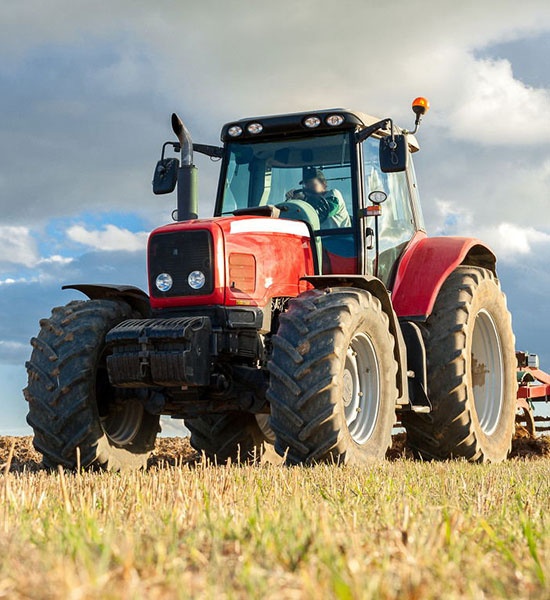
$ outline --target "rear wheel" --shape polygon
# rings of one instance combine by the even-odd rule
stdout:
[[[397,364],[394,355],[394,339],[389,330],[389,321],[378,300],[367,291],[349,288],[335,288],[327,291],[311,290],[291,301],[287,312],[280,317],[280,326],[273,340],[273,354],[269,364],[270,384],[268,395],[271,405],[271,424],[276,437],[275,449],[292,464],[310,463],[323,461],[356,464],[383,458],[390,444],[398,393],[396,385]]]
[[[430,415],[410,413],[403,415],[403,422],[407,430],[408,444],[420,457],[442,459],[461,457],[474,461],[500,461],[505,459],[511,447],[516,411],[516,369],[515,342],[505,298],[494,275],[486,269],[473,267],[459,267],[449,277],[442,287],[432,313],[427,322],[424,331],[428,365],[428,394],[434,409]]]
[[[190,419],[185,419],[185,425],[191,433],[190,444],[197,451],[204,454],[208,460],[219,464],[229,462],[251,462],[259,460],[263,451],[263,444],[268,441],[261,429],[254,415],[247,413],[226,413],[206,415]]]
[[[126,303],[108,300],[93,300],[85,302],[72,302],[66,306],[53,309],[51,318],[42,320],[39,335],[30,341],[34,349],[27,365],[28,385],[24,392],[29,405],[27,420],[34,431],[34,447],[43,454],[44,463],[51,468],[60,465],[70,468],[77,467],[77,447],[80,454],[80,464],[84,467],[95,465],[114,470],[145,467],[159,430],[159,417],[146,411],[139,395],[143,390],[123,390],[112,387],[109,382],[106,366],[105,336],[110,329],[122,321],[133,316],[131,309]]]

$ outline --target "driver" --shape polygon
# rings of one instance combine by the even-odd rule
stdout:
[[[341,192],[335,189],[328,189],[326,179],[323,170],[309,167],[303,169],[303,178],[300,183],[303,187],[298,189],[290,190],[286,195],[286,200],[290,200],[294,199],[306,201],[315,209],[319,216],[320,224],[321,229],[335,228],[340,227],[351,227],[351,220],[348,212]]]

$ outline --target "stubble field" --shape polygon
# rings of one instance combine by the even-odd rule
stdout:
[[[203,464],[184,439],[161,438],[147,473],[52,473],[42,470],[28,438],[0,438],[0,598],[343,598],[411,599],[416,598],[550,598],[550,441],[517,439],[512,460],[498,465],[473,465],[462,462],[426,463],[409,460],[398,437],[389,461],[366,468],[326,466],[293,469],[274,465],[214,467]]]

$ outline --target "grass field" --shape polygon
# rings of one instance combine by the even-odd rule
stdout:
[[[22,443],[11,461],[16,471],[0,475],[0,598],[343,598],[477,598],[550,598],[550,457],[536,456],[495,465],[473,465],[461,462],[427,464],[402,458],[365,468],[319,466],[312,468],[285,468],[267,464],[254,467],[214,467],[193,463],[184,442],[178,450],[159,451],[156,465],[144,473],[92,473],[76,474],[21,471]],[[539,454],[550,454],[550,442],[541,442]],[[25,459],[30,469],[37,467],[30,449]],[[163,466],[161,458],[170,458],[179,466]],[[6,461],[6,444],[1,445],[0,464]]]

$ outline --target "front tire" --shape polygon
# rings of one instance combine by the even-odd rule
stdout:
[[[389,330],[389,320],[378,299],[365,290],[349,288],[335,288],[326,291],[312,290],[292,300],[286,313],[281,315],[279,329],[273,339],[273,353],[269,364],[270,378],[268,397],[271,404],[271,425],[276,437],[275,450],[291,464],[326,462],[358,464],[383,459],[390,445],[398,392],[396,383],[397,365],[394,354],[394,339]]]
[[[459,267],[449,277],[441,289],[432,312],[423,331],[428,363],[428,394],[434,410],[428,415],[409,413],[402,415],[407,432],[408,444],[416,454],[425,459],[444,459],[460,457],[476,462],[495,462],[504,460],[510,452],[515,421],[517,384],[516,373],[515,341],[505,298],[494,275],[486,269],[474,267]]]
[[[255,415],[247,413],[225,413],[206,415],[184,420],[185,425],[190,432],[190,443],[193,448],[205,456],[211,463],[222,464],[229,462],[238,463],[256,462],[261,458],[264,443],[268,442],[257,421]]]
[[[132,469],[145,467],[159,430],[159,416],[148,413],[138,395],[142,390],[119,390],[110,385],[106,368],[105,337],[108,331],[123,320],[133,317],[132,309],[125,302],[106,300],[93,300],[82,302],[71,302],[66,306],[53,309],[51,318],[41,320],[41,329],[37,337],[32,339],[33,352],[27,364],[28,385],[24,392],[29,405],[27,421],[34,431],[34,446],[43,456],[44,465],[51,468],[60,465],[72,469],[77,467],[77,447],[80,454],[80,466],[87,467],[94,465],[113,470]]]

